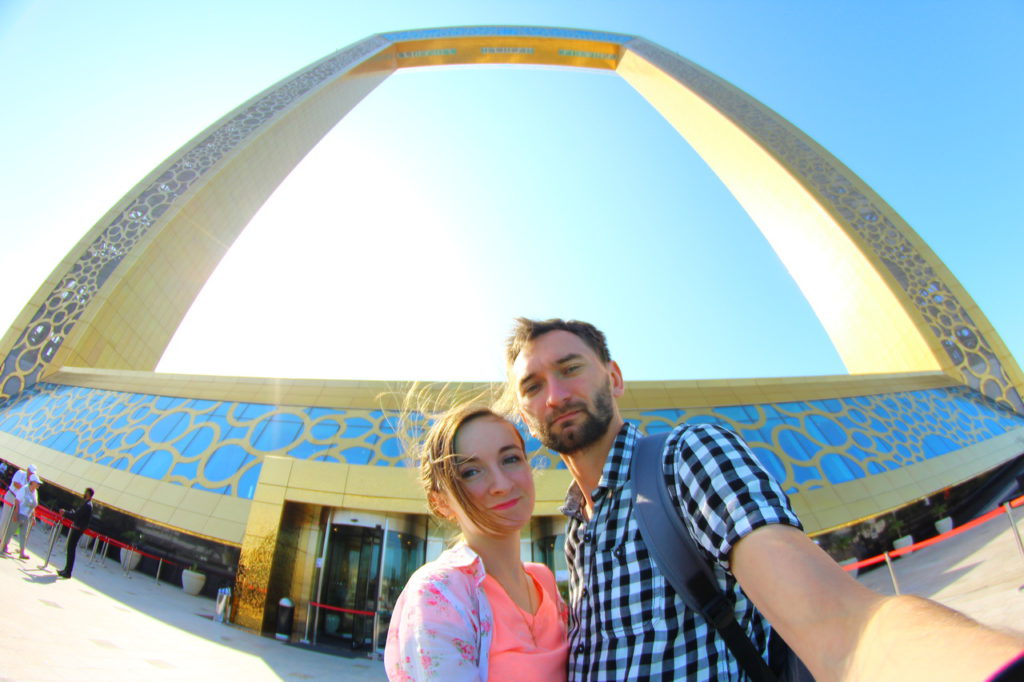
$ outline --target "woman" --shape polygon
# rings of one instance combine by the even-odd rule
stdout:
[[[421,680],[566,680],[566,607],[557,591],[553,575],[545,565],[520,561],[520,533],[532,516],[535,496],[533,478],[520,433],[507,421],[485,407],[460,406],[438,418],[427,435],[420,454],[422,479],[431,513],[456,523],[462,534],[456,545],[416,571],[399,597],[391,621],[385,653],[386,672],[392,681]]]
[[[37,491],[42,481],[33,473],[28,480],[28,484],[17,491],[17,498],[16,519],[13,519],[4,538],[4,548],[6,548],[16,528],[20,536],[20,559],[28,559],[29,555],[25,552],[29,534],[35,522],[34,512],[38,504]]]

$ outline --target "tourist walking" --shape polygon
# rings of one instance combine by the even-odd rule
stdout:
[[[37,491],[41,481],[36,475],[32,474],[27,485],[21,487],[16,494],[17,498],[16,515],[10,524],[4,537],[4,552],[16,530],[19,534],[20,551],[19,558],[24,559],[29,559],[26,549],[29,534],[35,521],[34,513],[38,502]]]
[[[18,492],[28,484],[29,477],[35,474],[37,470],[35,464],[29,464],[27,471],[19,470],[14,473],[4,498],[3,511],[0,517],[0,537],[4,538],[2,549],[3,553],[7,553],[7,547],[9,539],[13,533],[13,527],[16,523],[17,519]]]

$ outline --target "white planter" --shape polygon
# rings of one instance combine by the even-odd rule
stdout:
[[[946,533],[952,530],[954,526],[952,518],[947,516],[939,519],[934,522],[935,529],[940,534]]]
[[[120,560],[121,566],[130,571],[136,569],[141,560],[142,556],[137,550],[133,552],[126,548],[120,548]]]
[[[182,587],[185,592],[191,595],[198,595],[205,583],[206,577],[203,573],[185,569],[182,573],[181,577]]]
[[[913,544],[913,537],[910,535],[906,535],[900,537],[893,541],[893,549],[901,549],[909,546]]]

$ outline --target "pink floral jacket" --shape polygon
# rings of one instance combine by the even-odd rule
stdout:
[[[446,682],[487,681],[488,659],[494,625],[492,611],[481,587],[485,574],[483,562],[467,545],[460,544],[441,554],[435,561],[425,564],[412,575],[396,603],[390,624],[384,658],[387,675],[392,682],[439,680]]]

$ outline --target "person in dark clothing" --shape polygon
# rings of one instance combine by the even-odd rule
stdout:
[[[67,579],[71,578],[78,543],[83,532],[87,529],[91,519],[93,509],[92,500],[94,493],[93,488],[86,488],[83,502],[70,516],[72,527],[67,540],[66,561],[64,569],[58,572],[59,576]],[[62,517],[66,515],[66,510],[61,510]]]

